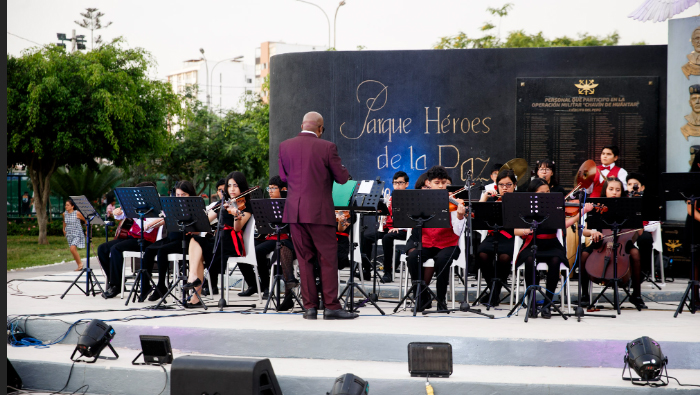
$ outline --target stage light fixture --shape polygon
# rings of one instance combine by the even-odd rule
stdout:
[[[636,385],[664,386],[668,384],[668,374],[666,366],[668,362],[668,358],[664,356],[658,343],[647,336],[643,336],[628,343],[626,347],[626,353],[624,357],[623,376],[623,380],[630,381]],[[633,369],[640,378],[632,378],[631,370]],[[663,372],[665,372],[666,382],[660,379]],[[625,377],[625,368],[628,372],[630,377]]]
[[[351,373],[347,373],[338,377],[335,381],[331,391],[326,393],[326,395],[356,395],[369,394],[369,386],[368,382]]]
[[[140,365],[151,364],[156,365],[171,364],[173,360],[172,350],[169,337],[167,336],[139,335],[142,350],[131,363],[134,365]],[[144,358],[144,363],[137,363],[136,361],[142,354]]]
[[[80,361],[82,362],[93,363],[99,358],[100,354],[105,347],[109,347],[115,356],[115,358],[101,357],[105,359],[117,359],[119,356],[110,343],[115,335],[114,329],[109,325],[100,320],[93,319],[79,338],[78,343],[70,359],[76,362]],[[93,361],[81,361],[80,357],[93,358]],[[74,359],[76,352],[80,352],[81,356]]]

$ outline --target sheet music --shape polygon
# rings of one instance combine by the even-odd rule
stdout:
[[[359,188],[357,192],[359,194],[367,194],[371,193],[372,188],[374,181],[361,181],[360,187]]]

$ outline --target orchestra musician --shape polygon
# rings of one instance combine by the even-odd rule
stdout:
[[[188,247],[189,263],[189,275],[188,282],[183,286],[183,290],[196,289],[200,292],[204,276],[204,265],[211,267],[220,264],[220,254],[224,253],[224,258],[246,256],[245,247],[242,235],[244,229],[252,215],[250,207],[249,194],[243,198],[246,206],[240,211],[235,201],[223,203],[222,219],[224,226],[220,239],[220,244],[214,253],[214,238],[209,232],[205,236],[193,235]],[[248,189],[248,183],[243,173],[235,171],[228,174],[226,178],[226,190],[228,197],[234,199]],[[185,306],[189,308],[203,307],[202,301],[198,299],[196,295],[192,295],[190,302]],[[213,209],[208,214],[210,221],[218,215]],[[253,278],[252,285],[258,287]]]
[[[389,214],[386,218],[383,232],[375,232],[375,229],[369,229],[363,233],[363,245],[362,253],[369,257],[371,256],[373,246],[375,239],[381,239],[384,258],[384,274],[381,282],[388,283],[392,282],[394,244],[394,240],[405,240],[407,235],[406,230],[393,227],[392,210],[390,196],[387,206],[389,210]],[[404,171],[398,171],[393,176],[392,187],[396,190],[404,190],[408,187],[409,177]]]
[[[558,192],[566,194],[565,189],[558,183],[556,175],[556,167],[554,161],[547,158],[537,161],[537,177],[545,180],[549,186],[551,192]]]
[[[476,258],[477,266],[481,271],[486,283],[487,289],[491,287],[493,283],[494,272],[497,272],[500,279],[505,284],[510,273],[510,268],[513,257],[515,234],[513,229],[503,229],[498,232],[489,229],[488,234],[480,244],[478,248]],[[482,202],[490,202],[501,201],[501,197],[505,194],[515,192],[516,180],[515,174],[513,170],[503,170],[498,173],[495,182],[499,193],[492,189],[486,189],[480,200]],[[493,307],[499,306],[500,302],[501,284],[496,282],[496,287],[489,292],[484,294],[480,300],[480,303],[484,304],[488,303],[491,291],[494,297],[491,301]],[[497,263],[498,267],[494,269],[494,243],[498,241],[498,252]]]
[[[487,184],[484,185],[484,191],[482,194],[482,198],[485,192],[489,190],[490,190],[494,192],[497,192],[497,183],[496,178],[497,180],[499,173],[500,175],[500,170],[503,165],[504,164],[498,163],[497,163],[492,166],[491,170],[490,177],[491,182]]]
[[[629,254],[632,288],[632,294],[628,300],[639,310],[647,308],[641,296],[641,270],[640,251],[634,244],[633,240],[629,240],[624,247],[627,254]],[[582,250],[580,271],[582,270],[581,276],[582,296],[581,305],[584,306],[590,304],[589,286],[590,277],[586,269],[586,264],[589,257],[593,252],[601,247],[603,242],[603,234],[596,230],[591,230],[586,227],[583,234],[592,238],[593,242],[587,247]],[[617,198],[622,197],[624,192],[622,180],[616,177],[608,177],[603,185],[604,197],[613,198]],[[644,229],[640,229],[637,233],[641,234]],[[626,230],[621,230],[620,233],[624,232]]]
[[[652,263],[652,258],[653,240],[652,233],[655,232],[660,225],[659,221],[644,221],[643,224],[644,228],[637,238],[636,243],[639,250],[641,267],[646,267],[650,268]],[[645,190],[646,178],[643,173],[629,173],[627,179],[627,187],[628,197],[635,198],[641,198],[643,195]]]
[[[133,224],[128,233],[127,239],[117,239],[101,244],[98,248],[98,257],[100,262],[107,277],[107,290],[101,295],[108,299],[119,295],[122,291],[121,287],[122,272],[124,259],[123,252],[128,251],[140,251],[139,240],[141,236],[141,221],[137,218],[133,218]],[[144,228],[144,240],[143,247],[146,248],[160,237],[160,228],[165,221],[161,218],[145,218],[143,222]],[[114,218],[117,220],[123,220],[126,216],[122,208],[118,208],[113,211]],[[136,187],[156,187],[155,183],[148,181],[136,184]],[[142,290],[144,284],[149,281],[143,275]]]
[[[423,263],[429,259],[434,259],[434,267],[423,278],[428,286],[434,271],[438,271],[436,290],[438,309],[446,309],[446,297],[448,280],[451,272],[449,268],[452,261],[460,255],[459,240],[466,224],[465,217],[466,208],[463,204],[459,204],[456,210],[451,212],[451,228],[422,228],[422,251],[421,258],[423,262],[418,263],[419,253],[416,249],[408,253],[407,266],[413,280],[417,280]],[[445,168],[441,166],[434,166],[427,172],[426,185],[431,189],[446,189],[450,178]],[[418,312],[431,308],[430,295],[425,289],[421,298],[422,304],[416,308]]]
[[[537,248],[536,257],[538,261],[547,263],[548,269],[547,273],[546,288],[548,295],[554,295],[559,280],[560,264],[568,261],[566,254],[566,250],[557,237],[558,230],[538,230],[536,237]],[[533,256],[532,229],[516,229],[515,234],[524,237],[524,242],[516,260],[516,267],[525,264],[525,280],[528,287],[533,285],[533,273],[536,267]],[[543,193],[550,193],[548,181],[540,178],[536,178],[530,181],[528,192]],[[551,318],[551,306],[547,304],[541,307],[540,313],[541,317],[547,319]],[[565,227],[567,228],[578,222],[579,214],[565,219]],[[593,209],[593,204],[587,203],[584,208],[584,214]]]
[[[278,311],[286,311],[290,309],[294,306],[294,300],[292,296],[293,288],[298,285],[298,281],[294,275],[293,263],[294,257],[292,242],[288,233],[284,233],[280,235],[281,246],[280,251],[280,264],[283,273],[285,285],[285,296],[283,301],[278,307]],[[272,262],[277,262],[276,251],[276,244],[277,238],[275,234],[268,234],[261,238],[255,240],[255,249],[258,268],[261,278],[261,286],[263,289],[263,299],[267,299],[269,292],[268,287],[269,279],[263,280],[263,278],[269,278],[269,267],[267,257],[268,253],[273,253],[272,258]],[[268,183],[267,191],[271,199],[278,199],[282,198],[282,191],[287,191],[287,183],[283,182],[279,176],[273,176]],[[254,279],[254,273],[250,265],[243,265],[248,267],[248,276]],[[249,296],[253,293],[254,289],[249,288],[250,294],[241,293],[240,296]]]
[[[181,231],[170,231],[167,236],[150,245],[144,250],[143,261],[143,268],[147,270],[148,274],[152,275],[156,256],[158,264],[158,282],[156,287],[150,295],[151,287],[149,283],[144,284],[140,295],[138,301],[143,302],[147,296],[149,301],[156,301],[162,298],[166,293],[168,289],[166,282],[169,266],[168,254],[179,254],[183,252],[182,247],[182,242],[183,236]],[[188,181],[179,181],[174,188],[176,197],[181,197],[196,196],[194,185]],[[189,238],[185,238],[187,243]]]
[[[301,127],[301,131],[296,137],[283,141],[279,147],[279,173],[282,180],[288,183],[288,193],[283,218],[284,222],[290,224],[291,235],[300,268],[302,296],[305,310],[304,319],[317,319],[319,301],[314,272],[314,263],[319,264],[324,305],[324,319],[353,319],[359,315],[345,311],[341,307],[338,297],[337,243],[334,235],[337,224],[334,217],[334,207],[332,195],[333,181],[343,184],[348,181],[349,173],[342,164],[335,144],[320,138],[325,129],[323,117],[318,112],[310,112],[304,115]]]
[[[619,148],[615,145],[606,145],[602,150],[600,155],[601,165],[597,166],[598,173],[594,180],[594,183],[589,187],[587,191],[591,197],[600,197],[604,195],[604,190],[603,185],[608,177],[615,177],[621,180],[623,184],[623,190],[625,190],[627,185],[626,184],[627,174],[626,170],[615,165],[619,158]]]

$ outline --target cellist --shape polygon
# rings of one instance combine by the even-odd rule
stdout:
[[[647,308],[641,296],[641,269],[639,249],[634,246],[634,240],[629,240],[624,247],[627,254],[629,254],[632,285],[632,293],[629,300],[638,310]],[[603,239],[602,233],[594,230],[584,229],[583,235],[587,236],[591,236],[594,242],[590,245],[582,250],[580,271],[582,271],[581,279],[582,283],[582,296],[581,305],[584,306],[590,304],[589,284],[590,277],[586,269],[586,264],[589,257],[594,251],[602,247]],[[609,177],[603,185],[604,197],[613,198],[618,198],[623,196],[624,187],[623,181],[616,177]],[[640,229],[637,233],[641,234],[644,229]]]

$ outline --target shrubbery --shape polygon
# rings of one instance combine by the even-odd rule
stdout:
[[[25,219],[18,222],[8,221],[7,226],[7,236],[39,236],[39,227],[36,219]],[[47,223],[47,236],[63,236],[63,222],[60,220],[53,220]],[[101,225],[93,225],[93,238],[100,237],[105,237],[105,228]],[[112,237],[116,227],[110,227],[109,232]]]

